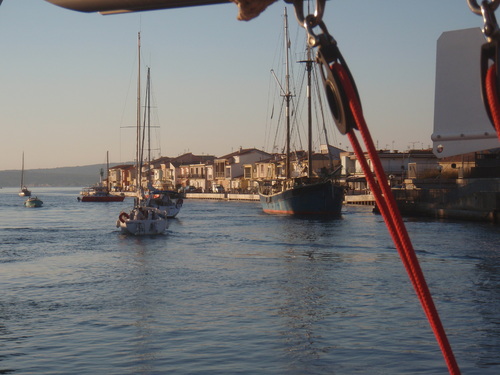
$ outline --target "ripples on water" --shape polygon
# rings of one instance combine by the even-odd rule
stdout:
[[[15,188],[0,191],[0,288],[0,373],[37,374],[381,374],[447,373],[442,356],[380,216],[373,215],[367,207],[346,207],[340,220],[295,219],[262,214],[259,203],[188,200],[177,220],[171,220],[167,236],[136,238],[121,235],[115,226],[118,213],[133,202],[101,204],[76,202],[77,189],[35,189],[45,206],[38,209],[24,208]],[[500,294],[499,271],[500,231],[498,225],[407,219],[408,229],[463,374],[500,374]]]

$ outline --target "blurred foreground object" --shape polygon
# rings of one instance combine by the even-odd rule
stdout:
[[[154,10],[205,5],[227,3],[231,0],[45,0],[51,3],[72,10],[84,12],[99,12],[103,14],[125,13],[132,12]]]
[[[248,21],[256,17],[263,11],[271,4],[277,0],[230,0],[238,5],[239,10],[238,19]]]
[[[229,3],[233,2],[237,4],[239,9],[238,20],[250,20],[256,17],[272,3],[277,0],[45,0],[51,3],[72,10],[83,12],[98,12],[102,14],[113,14],[134,12],[164,9],[205,5]]]
[[[484,38],[479,28],[466,29],[449,31],[442,33],[437,42],[433,133],[431,137],[433,144],[433,152],[439,158],[448,157],[500,147],[495,130],[491,125],[481,97],[481,70],[479,54]]]

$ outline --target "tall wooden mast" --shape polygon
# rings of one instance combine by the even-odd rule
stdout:
[[[284,13],[284,30],[286,59],[285,60],[285,95],[286,106],[285,110],[286,124],[286,153],[285,166],[286,178],[291,178],[290,161],[290,106],[291,96],[289,80],[290,80],[289,65],[289,51],[290,47],[288,30],[287,10],[285,6]]]

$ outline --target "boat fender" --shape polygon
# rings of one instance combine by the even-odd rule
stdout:
[[[119,221],[123,223],[129,218],[129,215],[125,212],[121,212],[123,213],[120,213],[119,217]]]
[[[183,202],[182,198],[179,198],[176,202],[176,207],[179,208],[182,206]]]

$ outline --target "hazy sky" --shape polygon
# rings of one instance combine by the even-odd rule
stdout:
[[[224,155],[240,148],[265,146],[270,71],[275,57],[285,3],[279,0],[257,18],[248,22],[236,21],[237,9],[234,3],[110,16],[73,12],[40,0],[4,0],[0,8],[0,121],[2,129],[0,153],[0,169],[20,169],[23,149],[26,169],[84,165],[105,162],[107,150],[113,163],[133,160],[135,132],[131,127],[135,124],[136,47],[137,33],[141,30],[143,62],[151,67],[154,93],[160,128],[162,155],[175,156],[188,151],[198,154]],[[362,102],[365,116],[373,137],[381,148],[387,146],[402,150],[413,144],[416,148],[431,146],[433,117],[436,41],[443,31],[482,26],[482,19],[470,11],[465,0],[424,0],[412,1],[390,0],[332,0],[327,2],[324,20],[330,32],[335,38],[355,78]],[[289,9],[291,32],[296,35],[297,26],[291,5]],[[349,141],[340,135],[336,140],[344,149]]]

